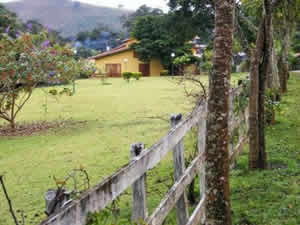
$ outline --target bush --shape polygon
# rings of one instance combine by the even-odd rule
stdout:
[[[83,79],[87,79],[91,77],[96,71],[96,67],[94,62],[88,61],[84,60],[86,61],[80,61],[79,63],[83,64],[82,65],[82,69],[80,73],[80,78]]]
[[[237,71],[237,66],[236,65],[232,65],[232,73],[236,73]]]
[[[137,73],[132,73],[132,78],[136,78],[134,79],[138,80],[142,77],[142,73],[140,72],[135,72]]]
[[[160,73],[161,76],[168,76],[169,75],[169,71],[167,70],[162,70]]]
[[[128,83],[133,76],[133,73],[131,72],[123,72],[122,75],[124,79],[125,79]]]
[[[202,71],[206,72],[210,71],[212,67],[212,63],[210,62],[206,62],[204,63],[200,66],[200,67]]]

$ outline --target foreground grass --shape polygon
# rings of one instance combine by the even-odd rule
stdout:
[[[62,120],[71,118],[76,121],[85,121],[85,123],[62,129],[58,128],[47,132],[28,137],[0,138],[0,173],[5,173],[6,182],[13,201],[17,209],[24,209],[27,214],[27,224],[35,224],[43,218],[44,204],[43,196],[46,190],[55,186],[52,176],[63,178],[71,170],[82,164],[89,172],[91,183],[95,184],[129,161],[129,147],[132,142],[141,141],[149,146],[156,142],[169,128],[169,122],[160,119],[168,120],[170,113],[187,112],[191,110],[192,105],[190,100],[186,98],[182,88],[168,78],[145,78],[140,81],[134,81],[128,84],[120,79],[112,79],[108,81],[111,85],[101,85],[99,80],[83,80],[78,82],[76,95],[72,97],[64,97],[58,100],[48,98],[47,114],[42,106],[46,102],[42,89],[38,90],[29,104],[25,109],[20,118],[21,122],[28,122],[36,120]],[[284,168],[258,172],[247,172],[247,153],[241,156],[237,168],[232,173],[232,201],[234,224],[267,224],[299,224],[299,168],[299,152],[300,140],[298,136],[300,132],[300,118],[296,118],[300,107],[300,93],[296,91],[300,86],[300,75],[292,77],[289,83],[290,92],[283,98],[283,115],[278,115],[278,123],[268,129],[268,142],[269,161],[275,166]],[[150,212],[155,208],[167,189],[172,183],[172,177],[173,169],[171,160],[169,156],[155,169],[149,173],[148,186],[151,196],[148,200]],[[130,224],[130,190],[127,195],[123,195],[119,204],[121,208],[119,224]],[[13,223],[8,214],[8,210],[1,190],[0,193],[0,225],[9,225]],[[174,211],[168,218],[166,224],[175,224]],[[191,151],[190,144],[190,135],[185,139],[187,151]]]
[[[281,104],[281,113],[278,112],[276,124],[267,128],[267,144],[268,160],[272,169],[264,171],[249,172],[247,168],[248,162],[248,156],[246,151],[240,158],[236,169],[232,171],[231,182],[232,204],[234,224],[253,225],[300,225],[300,128],[300,119],[299,115],[300,109],[300,73],[293,75],[289,82],[289,92],[283,96]]]
[[[292,76],[289,82],[289,93],[283,96],[281,104],[281,111],[278,115],[276,124],[267,128],[267,143],[268,161],[270,165],[270,169],[263,171],[248,171],[248,152],[247,150],[241,155],[235,168],[231,172],[231,194],[232,206],[233,224],[238,225],[300,225],[300,185],[300,119],[297,114],[300,110],[300,73]],[[153,209],[160,201],[168,187],[172,185],[172,164],[165,163],[154,170],[148,176],[150,187],[148,185],[148,205],[150,209],[150,214]],[[128,196],[124,196],[118,205],[122,211],[116,220],[111,216],[112,210],[107,211],[107,215],[104,213],[93,215],[91,225],[119,224],[117,225],[130,224],[131,208],[130,192]],[[166,220],[164,224],[169,225],[176,224],[175,210],[173,210]],[[191,153],[191,146],[192,138],[190,135],[185,138],[186,149],[186,154]],[[161,181],[167,179],[168,181],[163,186]],[[199,190],[197,181],[195,190]],[[162,193],[157,193],[158,188]],[[191,211],[194,206],[190,206]]]
[[[168,120],[171,113],[188,113],[192,107],[191,100],[186,98],[183,87],[178,85],[173,79],[164,77],[160,78],[150,77],[128,83],[121,79],[109,79],[106,85],[101,85],[100,80],[81,80],[77,82],[76,95],[69,97],[65,96],[57,99],[45,96],[44,89],[37,89],[32,98],[20,115],[18,121],[22,123],[29,123],[33,121],[44,120],[49,121],[70,119],[84,122],[70,127],[53,129],[47,132],[25,137],[0,137],[0,174],[4,173],[8,191],[11,197],[16,209],[24,209],[27,215],[27,224],[36,224],[44,214],[44,193],[50,188],[55,188],[54,175],[58,178],[63,178],[73,169],[82,165],[88,170],[92,185],[97,183],[129,161],[129,152],[130,146],[133,142],[142,141],[148,146],[153,144],[169,130]],[[9,215],[5,199],[1,189],[0,194],[0,225],[9,225],[13,223]],[[207,83],[207,77],[203,76],[203,81]],[[235,80],[242,75],[235,75]]]

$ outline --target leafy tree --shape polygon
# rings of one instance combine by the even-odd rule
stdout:
[[[106,26],[99,24],[98,27],[97,27],[90,31],[81,32],[77,34],[76,41],[81,42],[81,44],[85,49],[86,47],[85,52],[87,52],[87,49],[104,50],[106,50],[108,43],[110,47],[114,47],[120,44],[120,40],[124,37],[122,33],[112,31],[111,29]],[[83,50],[82,48],[81,51]]]
[[[192,40],[196,35],[200,36],[201,40],[206,43],[210,41],[213,37],[215,7],[214,9],[214,1],[208,0],[194,1],[196,0],[169,0],[168,4],[171,10],[169,14],[169,31],[174,35],[177,40],[186,41]]]
[[[47,33],[34,34],[21,34],[19,38],[14,39],[5,34],[0,41],[0,118],[9,122],[12,129],[15,129],[16,121],[16,117],[30,98],[34,90],[39,83],[46,82],[66,82],[74,80],[77,74],[79,74],[80,66],[73,57],[73,51],[67,47],[63,47],[57,44],[51,46]],[[57,94],[57,90],[52,90],[51,94]],[[64,89],[64,92],[68,92],[68,89]]]
[[[83,46],[78,48],[77,47],[75,58],[78,59],[83,58],[85,59],[95,55],[98,53],[96,50],[90,49]]]
[[[176,56],[180,56],[191,53],[191,45],[181,41],[176,40],[169,31],[168,27],[169,21],[168,22],[169,17],[165,15],[159,16],[148,16],[140,17],[137,21],[135,26],[132,31],[132,36],[136,38],[139,42],[132,45],[131,47],[137,52],[140,59],[145,62],[149,62],[151,58],[159,58],[162,62],[165,67],[169,67],[172,63],[171,53],[175,53]]]
[[[47,30],[49,41],[52,43],[58,43],[62,45],[64,45],[66,44],[68,40],[60,35],[60,32],[57,31],[43,26],[42,24],[35,20],[28,20],[26,23],[22,24],[22,29],[20,29],[24,32],[27,32],[33,34],[38,34],[46,30]]]
[[[287,81],[289,77],[289,63],[288,59],[289,57],[289,53],[291,49],[291,43],[292,35],[294,32],[296,27],[296,23],[300,18],[300,0],[288,0],[286,1],[281,1],[276,10],[274,14],[275,33],[277,37],[277,39],[280,44],[279,58],[278,62],[281,91],[283,93],[287,92]]]
[[[0,33],[3,34],[7,34],[12,37],[16,37],[18,30],[20,30],[22,26],[15,13],[13,13],[8,10],[1,4],[0,5]],[[3,35],[0,35],[0,39],[1,37]]]
[[[293,38],[292,43],[292,48],[296,53],[300,53],[300,21],[299,21],[296,28]]]
[[[89,31],[89,35],[88,35],[91,40],[96,40],[100,37],[101,33],[105,31],[109,31],[109,28],[103,25],[98,25],[98,27],[94,29],[90,32]]]
[[[130,33],[131,32],[136,22],[140,17],[147,16],[159,16],[164,14],[164,13],[161,9],[149,7],[146,5],[142,5],[133,13],[131,14],[122,16],[121,18],[123,25],[123,27],[127,29]]]
[[[87,39],[89,38],[89,32],[79,32],[77,35],[76,39],[81,42],[83,42]]]

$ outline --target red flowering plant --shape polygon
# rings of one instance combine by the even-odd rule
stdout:
[[[35,35],[31,34],[21,34],[18,38],[14,39],[5,34],[0,41],[0,119],[6,120],[10,125],[12,129],[15,129],[15,122],[18,114],[31,97],[34,90],[40,83],[56,83],[58,82],[65,83],[69,81],[74,81],[77,76],[80,72],[80,64],[75,60],[73,51],[67,47],[63,47],[57,44],[52,44],[48,39],[48,34],[43,32]],[[60,93],[54,89],[49,92],[55,94]],[[68,89],[64,88],[63,93],[71,93]]]

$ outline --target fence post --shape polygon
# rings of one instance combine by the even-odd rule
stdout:
[[[205,131],[206,133],[206,122],[205,120],[201,120],[199,123],[198,141],[198,150],[199,154],[203,154],[205,150],[205,146],[206,136]],[[200,194],[201,198],[204,196],[205,192],[205,164],[201,165],[201,168],[199,176],[200,180]]]
[[[198,153],[200,154],[204,154],[206,145],[206,124],[207,118],[206,120],[207,114],[207,103],[205,103],[205,106],[204,117],[199,121],[198,126],[199,127],[198,134]],[[204,162],[201,166],[199,175],[200,185],[200,198],[202,199],[205,195],[206,190],[205,173],[205,164]],[[203,225],[206,217],[205,210],[204,208],[204,210],[203,217],[201,220],[201,221]]]
[[[175,181],[178,181],[183,174],[185,170],[184,149],[184,144],[183,140],[179,140],[181,141],[174,147],[173,153],[174,171],[174,177]],[[187,200],[185,192],[184,192],[182,196],[181,196],[176,204],[176,208],[177,224],[180,225],[185,225],[188,221],[188,217],[189,219],[188,213]],[[171,119],[171,127],[175,127],[182,119],[182,114],[177,114],[179,115],[172,115],[170,121]]]
[[[235,119],[234,107],[234,103],[236,97],[238,97],[234,95],[234,91],[232,88],[229,95],[229,113],[228,124],[230,127],[230,122],[235,120],[236,118]],[[234,144],[234,140],[235,130],[234,128],[230,134],[229,132],[229,137],[230,139],[228,144],[228,148],[229,154],[230,156],[234,151],[235,146]],[[234,160],[233,164],[230,165],[230,169],[233,169],[235,166],[236,162]]]
[[[133,210],[132,208],[132,224],[141,224],[141,221],[144,221],[148,215],[147,207],[146,192],[146,174],[144,174],[144,175],[134,182],[132,186]],[[136,143],[131,145],[131,149],[130,151],[131,157],[132,161],[135,157],[139,156],[144,149],[145,148],[143,143]]]

